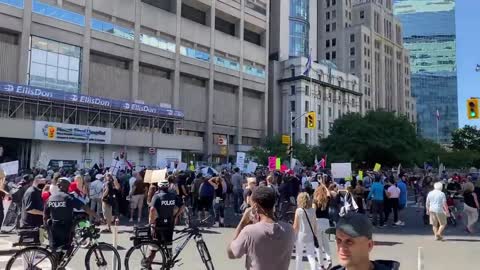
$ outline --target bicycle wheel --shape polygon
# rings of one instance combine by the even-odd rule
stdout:
[[[8,261],[5,270],[33,269],[56,269],[56,265],[54,256],[47,250],[43,248],[39,247],[27,247],[15,253]]]
[[[164,250],[160,247],[154,242],[150,241],[146,242],[142,242],[132,247],[127,251],[125,259],[125,269],[128,270],[140,269],[151,270],[165,270],[169,269],[167,262],[166,256]],[[151,254],[155,252],[155,255]]]
[[[202,260],[207,270],[214,270],[214,268],[212,260],[210,254],[206,245],[204,241],[203,240],[199,240],[196,244],[197,245],[197,249]]]
[[[99,243],[94,245],[89,248],[85,257],[85,269],[88,270],[92,269],[113,270],[121,270],[121,261],[120,256],[118,252],[112,245],[105,243]]]

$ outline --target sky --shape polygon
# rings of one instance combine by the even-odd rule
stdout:
[[[480,120],[468,120],[466,113],[466,100],[470,97],[480,97],[480,72],[475,71],[476,64],[480,64],[480,1],[476,0],[456,0],[456,19],[457,41],[457,65],[458,87],[459,126],[462,127],[466,124],[480,126]]]

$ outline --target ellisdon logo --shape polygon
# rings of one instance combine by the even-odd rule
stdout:
[[[33,88],[33,87],[17,85],[18,86],[11,85],[9,85],[4,87],[6,91],[10,92],[14,92],[31,96],[38,96],[48,98],[52,98],[54,93],[47,91],[37,88]]]
[[[108,100],[103,99],[95,97],[85,96],[71,95],[71,101],[76,102],[85,103],[94,105],[98,105],[102,106],[109,107],[111,106],[111,102]]]
[[[147,105],[144,105],[132,103],[124,103],[123,108],[127,110],[130,110],[144,112],[153,113],[157,113],[157,112],[156,108],[151,107]]]

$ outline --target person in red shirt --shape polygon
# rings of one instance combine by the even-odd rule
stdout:
[[[48,200],[51,195],[50,190],[50,185],[46,185],[43,189],[42,192],[41,197],[42,195],[42,199],[44,203],[45,204]]]

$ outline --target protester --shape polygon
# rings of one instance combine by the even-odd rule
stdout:
[[[96,212],[97,216],[101,216],[102,210],[102,202],[103,184],[102,179],[103,181],[103,175],[101,174],[97,174],[94,181],[90,183],[89,188],[90,208],[94,211]]]
[[[43,223],[43,213],[44,205],[41,194],[43,188],[44,188],[46,180],[44,179],[42,175],[37,175],[33,181],[33,184],[25,192],[23,196],[22,203],[22,209],[21,220],[20,224],[21,228],[32,227],[40,227]]]
[[[365,215],[353,212],[351,212],[340,218],[336,227],[336,232],[337,256],[340,265],[333,267],[332,270],[346,270],[350,269],[361,270],[381,270],[398,269],[399,265],[397,262],[389,261],[370,261],[370,254],[374,247],[373,236],[373,229],[372,224],[369,219]]]
[[[251,197],[252,201],[252,207],[246,210],[234,233],[234,237],[228,248],[227,252],[230,259],[238,259],[246,255],[245,269],[250,270],[288,270],[291,256],[295,240],[295,234],[291,225],[281,221],[275,221],[273,212],[275,203],[275,193],[271,188],[265,187],[258,187],[254,191]]]
[[[195,216],[200,207],[199,197],[199,193],[200,187],[204,180],[203,179],[203,175],[202,173],[198,173],[196,178],[194,180],[192,185],[191,185],[192,205],[192,215]]]
[[[479,200],[476,193],[474,191],[474,187],[473,183],[469,182],[467,182],[464,186],[464,191],[463,195],[464,199],[464,212],[467,217],[467,221],[466,230],[469,234],[474,232],[474,226],[478,219],[479,211],[480,207]]]
[[[303,269],[302,263],[303,261],[303,253],[305,252],[310,265],[310,270],[316,270],[317,266],[315,254],[315,249],[319,247],[317,232],[317,227],[315,211],[312,207],[312,202],[307,192],[301,192],[297,198],[297,205],[298,207],[295,212],[295,217],[293,225],[293,228],[297,235],[297,238],[295,246],[296,266],[296,270],[300,270]]]
[[[204,177],[203,182],[200,186],[199,189],[199,220],[202,220],[207,218],[207,212],[210,212],[212,207],[213,201],[215,195],[215,191],[213,186],[208,181],[210,177]]]
[[[233,198],[234,212],[237,214],[241,214],[240,206],[243,204],[243,186],[245,182],[243,177],[240,173],[239,167],[234,169],[234,174],[232,175],[231,180],[233,188],[233,192],[234,200]]]
[[[46,203],[51,195],[50,190],[50,185],[46,184],[42,191],[41,197],[42,195],[42,200],[44,204]]]
[[[114,216],[118,216],[118,210],[116,209],[118,204],[118,196],[120,188],[120,185],[116,177],[110,173],[105,174],[105,180],[102,198],[102,210],[104,217],[106,221],[107,228],[102,231],[110,234],[111,230],[111,226],[113,221]]]
[[[352,193],[353,193],[354,198],[356,203],[358,207],[358,212],[364,214],[365,212],[364,201],[364,197],[365,189],[363,186],[363,182],[362,180],[358,180],[356,185]]]
[[[399,202],[399,206],[398,208],[400,214],[401,210],[405,209],[407,204],[408,191],[406,181],[406,175],[404,174],[400,174],[400,179],[397,181],[396,186],[400,189]],[[398,224],[395,224],[402,226],[406,224],[403,221],[399,220],[398,219]]]
[[[426,201],[426,213],[430,218],[430,223],[432,226],[433,232],[436,240],[443,240],[443,232],[447,225],[447,216],[449,213],[445,195],[442,191],[443,186],[441,182],[436,182],[434,185],[434,190],[428,193]]]
[[[331,254],[328,237],[325,231],[330,227],[329,218],[329,206],[330,194],[328,190],[325,185],[321,184],[320,186],[315,189],[313,200],[313,207],[315,210],[316,219],[317,223],[317,232],[320,246],[318,250],[319,263],[323,268],[328,269],[332,263],[331,258]]]
[[[251,206],[250,198],[252,194],[254,189],[256,186],[257,182],[256,178],[252,177],[248,177],[250,178],[247,178],[247,185],[243,193],[244,201],[241,208],[242,211]]]
[[[130,222],[133,222],[133,219],[135,210],[139,211],[138,212],[137,217],[137,222],[140,223],[142,218],[142,214],[145,196],[146,189],[144,181],[142,177],[138,173],[134,173],[136,180],[133,185],[132,189],[131,189],[129,194],[130,200]]]
[[[398,220],[399,200],[399,198],[401,191],[395,184],[395,183],[394,179],[393,181],[392,179],[391,184],[387,190],[387,194],[389,203],[387,204],[391,207],[390,208],[385,217],[385,224],[388,221],[391,211],[393,211],[393,224],[399,226],[405,225],[404,224],[404,223]]]
[[[224,227],[225,225],[224,221],[225,213],[224,215],[225,207],[225,196],[226,194],[223,187],[225,186],[225,184],[220,177],[216,177],[209,179],[209,183],[214,187],[215,192],[214,207],[216,220],[218,223],[219,227]]]
[[[372,204],[371,209],[372,214],[373,218],[373,225],[375,226],[380,225],[378,226],[383,227],[385,218],[384,215],[384,187],[382,183],[380,182],[380,178],[376,177],[373,184],[372,184],[369,195],[368,194],[368,199],[372,201],[371,204]]]

